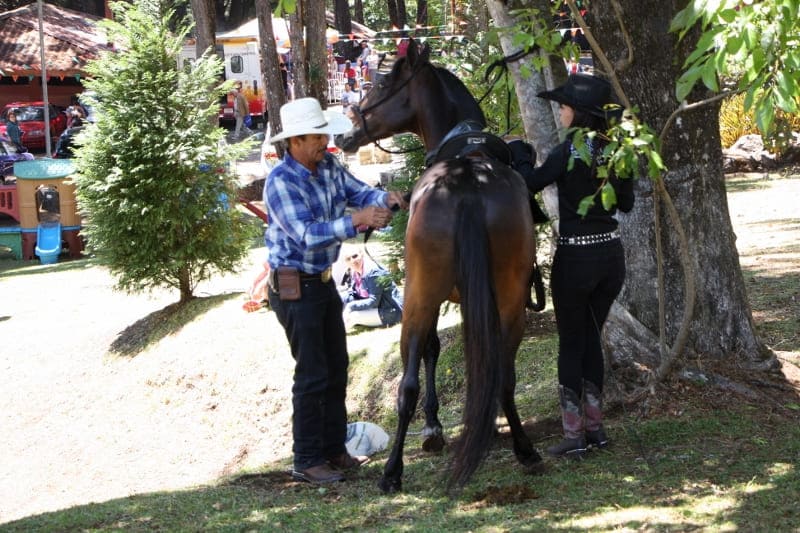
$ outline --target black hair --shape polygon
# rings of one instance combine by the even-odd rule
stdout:
[[[574,115],[570,127],[585,128],[594,131],[605,132],[608,128],[608,124],[605,118],[597,116],[582,109],[573,107]]]
[[[609,127],[607,120],[603,118],[579,108],[573,108],[574,114],[570,127],[586,129],[600,133],[595,136],[591,144],[591,163],[590,168],[592,177],[596,175],[597,164],[603,165],[603,161],[597,159],[602,159],[602,154],[603,150],[608,143],[608,141],[605,134]]]

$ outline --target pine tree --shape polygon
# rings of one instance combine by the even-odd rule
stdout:
[[[117,278],[117,287],[128,292],[139,292],[161,287],[180,289],[180,302],[190,300],[198,283],[219,272],[232,271],[245,255],[253,235],[249,225],[233,207],[237,182],[230,163],[248,149],[244,142],[236,146],[223,146],[223,132],[216,124],[220,98],[228,91],[230,83],[220,83],[221,61],[213,55],[204,55],[188,68],[179,71],[176,60],[189,27],[180,23],[178,32],[170,32],[170,13],[160,15],[145,3],[114,4],[115,20],[103,22],[116,49],[88,65],[91,78],[85,81],[97,110],[97,122],[84,129],[75,158],[78,199],[87,221],[85,232],[90,249],[102,259]]]

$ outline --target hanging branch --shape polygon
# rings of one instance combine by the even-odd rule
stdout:
[[[691,261],[688,242],[680,217],[665,186],[662,175],[654,179],[654,217],[658,268],[659,330],[659,341],[661,349],[661,363],[655,372],[651,374],[648,386],[629,395],[628,400],[639,398],[667,375],[676,358],[683,350],[688,339],[689,329],[694,311],[695,295],[695,273]],[[662,266],[663,260],[660,230],[660,210],[655,206],[660,198],[664,203],[669,217],[674,225],[678,240],[681,263],[684,270],[684,292],[685,296],[683,318],[679,331],[671,350],[666,354],[667,346],[665,334],[664,284]],[[632,108],[631,104],[620,84],[613,66],[588,27],[573,0],[566,0],[569,9],[582,30],[594,53],[603,65],[618,96],[626,108]],[[629,49],[628,64],[633,61],[631,40],[622,19],[618,16],[618,20]],[[659,137],[662,142],[667,129],[665,128]],[[676,113],[690,108],[686,106],[678,109]]]

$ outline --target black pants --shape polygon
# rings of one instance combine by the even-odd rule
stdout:
[[[301,470],[322,464],[329,458],[345,452],[346,424],[346,409],[345,402],[349,359],[346,344],[346,335],[342,315],[342,303],[333,281],[324,283],[319,280],[302,280],[301,285],[302,298],[296,301],[281,301],[276,293],[270,289],[269,294],[270,305],[284,329],[295,361],[293,392],[293,449],[295,470]]]
[[[559,338],[558,374],[560,384],[573,390],[580,396],[584,379],[593,383],[602,391],[604,375],[604,363],[600,337],[603,325],[613,302],[623,286],[625,275],[625,265],[624,252],[619,238],[609,242],[586,246],[559,245],[555,254],[552,271],[551,286]]]

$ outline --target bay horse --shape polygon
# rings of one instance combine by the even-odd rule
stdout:
[[[411,194],[409,217],[405,237],[405,269],[404,305],[400,343],[404,374],[397,395],[398,424],[394,443],[378,486],[387,494],[402,490],[403,449],[408,427],[416,408],[420,390],[419,371],[424,360],[426,377],[425,418],[423,450],[439,451],[445,446],[435,386],[435,373],[440,348],[437,325],[441,304],[447,300],[460,304],[466,372],[466,390],[462,435],[454,449],[448,488],[463,487],[487,454],[494,436],[498,401],[505,414],[512,435],[514,452],[519,461],[531,470],[539,469],[542,460],[524,431],[515,404],[515,356],[525,328],[525,304],[535,256],[535,241],[527,188],[521,176],[506,164],[488,158],[463,157],[436,162],[420,176]],[[426,46],[421,51],[413,40],[405,57],[398,58],[390,72],[381,78],[355,108],[354,128],[335,141],[346,152],[398,132],[417,133],[427,150],[431,152],[457,123],[470,119],[485,127],[486,121],[478,103],[455,75],[429,62],[430,49]]]

